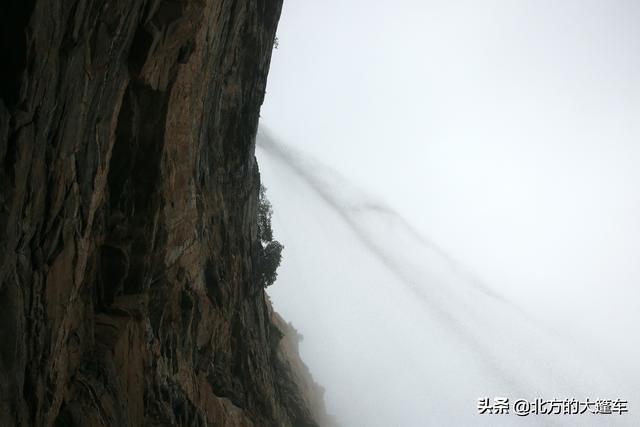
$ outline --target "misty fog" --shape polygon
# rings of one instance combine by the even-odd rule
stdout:
[[[640,185],[640,124],[640,61],[640,3],[629,1],[404,1],[394,2],[285,2],[257,142],[262,180],[273,205],[275,234],[285,247],[277,284],[268,289],[276,309],[302,333],[301,355],[325,390],[328,409],[344,426],[495,425],[638,425],[636,405],[640,396],[640,349],[637,333],[640,317]],[[622,415],[478,415],[478,398],[625,399],[630,412]]]

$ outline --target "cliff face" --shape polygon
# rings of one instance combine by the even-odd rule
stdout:
[[[203,425],[314,425],[314,417],[295,381],[282,381],[289,369],[282,359],[279,328],[270,321],[273,314],[252,268],[256,245],[256,216],[259,176],[254,154],[254,139],[282,0],[5,0],[2,5],[2,65],[0,119],[0,425],[74,426]]]

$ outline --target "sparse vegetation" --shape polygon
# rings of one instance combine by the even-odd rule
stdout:
[[[261,242],[265,244],[273,240],[273,233],[271,223],[273,213],[272,206],[266,196],[266,188],[261,184],[259,195],[258,214],[258,236]]]
[[[258,229],[258,237],[260,241],[259,255],[257,261],[257,266],[258,278],[265,288],[273,284],[277,277],[277,270],[280,265],[282,257],[282,251],[284,247],[281,243],[273,239],[273,232],[271,222],[273,211],[272,206],[266,196],[266,188],[261,185],[259,195],[257,227]]]

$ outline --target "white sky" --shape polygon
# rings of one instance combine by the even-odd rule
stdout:
[[[279,139],[335,169],[351,181],[388,204],[506,297],[519,302],[552,323],[565,320],[593,329],[604,342],[620,342],[620,348],[638,355],[638,338],[627,333],[637,331],[640,308],[640,127],[640,2],[607,0],[451,1],[312,1],[286,0],[278,33],[279,47],[274,53],[261,121]],[[273,299],[286,311],[286,299],[293,296],[285,284]],[[289,237],[304,232],[281,223]],[[269,190],[283,182],[265,182]],[[305,256],[286,252],[285,257]]]

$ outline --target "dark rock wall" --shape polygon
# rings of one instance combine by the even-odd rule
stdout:
[[[271,311],[261,286],[253,281],[252,262],[256,241],[256,213],[259,176],[254,155],[254,140],[282,0],[3,0],[0,10],[2,45],[0,124],[0,426],[163,426],[314,425],[312,414],[294,383],[281,381],[287,365],[278,361],[278,335],[271,322]]]

